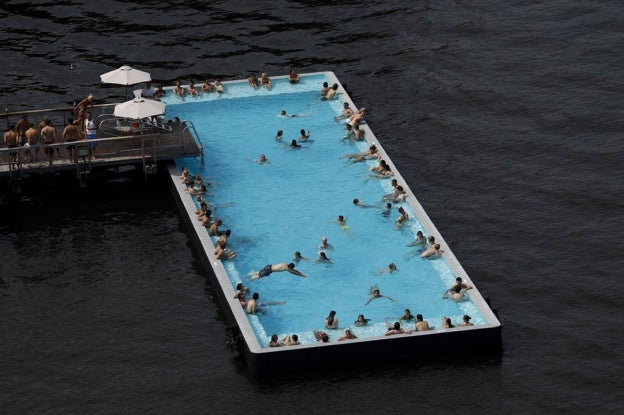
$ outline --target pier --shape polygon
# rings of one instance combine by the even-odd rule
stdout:
[[[7,128],[25,115],[38,131],[44,117],[49,118],[56,130],[57,138],[55,144],[41,144],[38,148],[38,157],[36,157],[37,148],[24,147],[8,148],[2,139],[0,147],[0,179],[11,180],[36,175],[75,171],[79,179],[101,169],[119,169],[128,166],[140,166],[146,176],[155,173],[159,164],[179,158],[190,157],[203,157],[203,147],[194,126],[190,121],[166,122],[156,118],[138,120],[116,117],[111,113],[115,104],[94,105],[92,110],[97,127],[97,138],[66,143],[61,138],[63,129],[71,115],[71,107],[8,113],[4,114]],[[49,158],[47,152],[52,152],[52,159]]]

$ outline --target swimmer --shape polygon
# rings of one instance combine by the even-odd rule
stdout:
[[[430,326],[429,326],[428,322],[424,321],[423,318],[422,314],[417,314],[416,317],[416,322],[415,327],[416,331],[425,331],[430,330]]]
[[[296,115],[292,114],[294,115],[288,115],[286,111],[285,110],[281,110],[279,116],[285,118],[289,118],[296,117]]]
[[[405,245],[409,247],[413,246],[417,246],[424,247],[426,243],[426,240],[424,236],[422,231],[418,230],[416,234],[415,240]]]
[[[398,272],[398,270],[395,263],[391,262],[388,266],[387,268],[382,268],[376,271],[376,273],[375,273],[377,276],[381,275],[385,273],[389,273]]]
[[[387,296],[380,294],[380,290],[374,287],[370,289],[372,292],[369,299],[368,300],[365,304],[365,306],[369,304],[372,300],[379,298],[385,298],[393,302],[397,302],[398,301],[394,299],[388,296]]]
[[[280,341],[287,346],[294,346],[299,345],[301,344],[298,339],[298,335],[297,334],[293,334],[292,336],[286,336]]]
[[[328,342],[329,340],[329,336],[324,331],[314,330],[313,333],[315,337],[316,340],[320,342]]]
[[[385,334],[386,336],[390,335],[403,334],[407,334],[411,333],[411,331],[407,329],[401,328],[400,324],[399,322],[395,322],[393,326],[389,327],[386,333]]]
[[[431,246],[435,244],[435,238],[432,234],[431,236],[429,236],[427,240],[429,245]]]
[[[318,255],[318,257],[315,262],[317,264],[321,263],[332,264],[332,263],[331,259],[327,257],[326,253],[324,251],[320,251]]]
[[[281,129],[277,131],[275,138],[277,141],[281,141],[283,137],[283,129],[282,131]]]
[[[473,323],[470,322],[471,317],[468,315],[464,315],[463,318],[463,322],[459,325],[464,326],[473,326]]]
[[[449,328],[453,328],[455,327],[452,323],[451,319],[447,317],[443,317],[442,320],[442,322],[443,328],[447,329]]]
[[[347,217],[346,219],[343,215],[339,215],[335,221],[329,223],[335,223],[337,224],[343,229],[347,228],[347,221],[346,223]]]
[[[398,210],[400,214],[400,215],[396,220],[395,222],[397,227],[402,226],[405,222],[409,220],[409,216],[407,212],[405,211],[403,207],[399,207]]]
[[[352,339],[356,339],[358,337],[352,333],[350,329],[346,329],[344,335],[337,339],[337,341],[340,341]]]
[[[380,210],[380,214],[385,217],[389,217],[392,209],[392,204],[390,203],[386,203],[385,207],[384,207]]]
[[[297,266],[301,260],[308,262],[311,260],[309,258],[302,256],[302,255],[300,251],[296,251],[294,254],[293,261]]]
[[[428,248],[420,254],[420,257],[425,258],[441,257],[440,256],[441,254],[439,250],[440,250],[440,245],[438,244],[434,244]]]
[[[274,272],[281,272],[286,271],[292,274],[302,277],[307,277],[307,275],[295,269],[295,263],[279,263],[271,265],[271,264],[267,265],[261,270],[257,272],[253,272],[251,275],[251,279],[258,279],[269,275]]]
[[[268,301],[260,303],[258,301],[259,297],[259,293],[253,293],[252,298],[247,304],[246,310],[248,314],[257,314],[257,312],[264,312],[262,307],[285,304],[285,301]]]
[[[456,301],[460,301],[464,299],[466,291],[474,288],[469,284],[464,283],[461,277],[456,277],[456,283],[446,291],[442,296],[443,300],[444,299],[448,298]]]
[[[359,314],[357,319],[354,323],[354,325],[359,326],[363,326],[367,324],[370,320],[370,319],[365,318],[363,314]]]
[[[278,338],[277,334],[273,334],[268,345],[270,347],[280,347],[284,345],[283,343],[278,340]]]
[[[217,80],[214,81],[214,86],[216,90],[217,93],[224,93],[225,91],[224,86],[221,82],[221,81],[217,79]]]
[[[321,242],[321,243],[318,247],[318,249],[319,251],[324,250],[333,250],[334,248],[332,244],[328,243],[328,241],[327,237],[322,237]]]
[[[298,144],[296,139],[293,139],[291,142],[290,147],[293,148],[297,149],[303,147],[299,144]]]
[[[353,200],[353,204],[355,207],[362,208],[375,208],[376,206],[364,204],[358,199],[356,198],[354,199]]]
[[[269,90],[271,89],[271,84],[272,86],[271,80],[268,76],[268,74],[266,73],[262,73],[261,75],[260,82],[263,87]]]
[[[329,314],[327,318],[325,320],[325,328],[332,329],[337,329],[339,324],[338,319],[334,316],[336,316],[336,311],[332,310]]]
[[[403,320],[410,321],[415,319],[415,318],[411,313],[410,309],[405,309],[405,311],[403,315],[399,318],[399,320]]]
[[[256,160],[255,161],[259,164],[269,164],[271,163],[269,159],[266,158],[265,154],[260,154],[259,158]]]
[[[309,139],[310,135],[311,135],[310,131],[307,131],[307,132],[303,129],[300,130],[300,135],[299,139],[300,141],[304,141],[308,139]]]
[[[335,117],[336,120],[344,119],[348,118],[353,114],[353,110],[350,108],[350,104],[348,102],[344,102],[343,105],[343,110],[341,114]]]

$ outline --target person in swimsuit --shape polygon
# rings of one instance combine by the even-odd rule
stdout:
[[[277,264],[267,264],[264,268],[257,272],[252,273],[252,279],[258,279],[269,275],[274,272],[281,272],[286,271],[292,274],[302,277],[307,277],[307,275],[295,269],[295,263],[279,263]]]
[[[439,257],[441,255],[439,249],[440,251],[440,245],[438,244],[434,244],[421,253],[420,256],[423,258]]]
[[[15,128],[15,124],[11,124],[7,130],[4,135],[4,142],[10,150],[18,147],[18,135]],[[20,162],[18,156],[18,151],[9,151],[9,166],[10,170],[19,168]]]
[[[177,80],[173,89],[174,94],[180,97],[182,97],[185,95],[186,91],[183,87],[182,89],[181,82]]]
[[[189,95],[194,96],[198,96],[199,94],[199,92],[195,86],[194,81],[190,81],[188,86],[187,89]]]
[[[363,314],[359,314],[357,319],[354,323],[354,325],[359,326],[363,326],[367,324],[370,320],[370,319],[365,318]]]
[[[418,246],[422,247],[426,244],[426,240],[422,231],[418,230],[416,235],[415,240],[405,245],[409,247],[414,246]]]
[[[257,76],[253,73],[249,75],[248,80],[248,81],[250,85],[253,89],[257,89],[258,87],[258,80]]]
[[[270,90],[271,88],[271,81],[267,73],[262,73],[260,81],[262,86],[267,89]]]
[[[30,151],[31,149],[35,149],[34,161],[38,161],[39,154],[41,145],[40,136],[39,130],[36,129],[34,124],[31,123],[29,128],[25,132],[26,141],[25,147],[28,148],[26,155],[29,161],[31,156]]]
[[[400,320],[404,320],[409,321],[414,320],[415,317],[412,315],[410,310],[409,309],[405,309],[405,311],[403,315],[398,319]]]
[[[352,333],[350,329],[346,329],[344,335],[337,339],[337,341],[342,341],[351,339],[355,339],[358,337]]]
[[[56,129],[52,125],[50,118],[46,118],[43,123],[44,125],[41,129],[40,134],[45,145],[55,144],[57,138],[56,133]],[[44,149],[45,154],[48,156],[49,162],[49,166],[52,166],[53,162],[52,161],[54,153],[54,149],[46,147]],[[60,151],[57,146],[57,153],[60,158]]]
[[[473,326],[473,323],[470,322],[471,317],[468,315],[464,315],[463,318],[463,322],[459,325],[464,326]]]
[[[401,328],[400,324],[399,322],[395,322],[393,326],[388,328],[388,330],[385,334],[386,336],[390,335],[401,334],[408,334],[412,332],[410,330]]]
[[[85,130],[86,138],[89,140],[97,139],[97,127],[92,115],[91,111],[88,111],[86,115],[85,124]],[[89,145],[92,157],[95,158],[95,154],[97,143],[92,143]]]
[[[289,83],[294,84],[298,83],[300,80],[300,76],[296,73],[294,69],[291,69],[289,73]]]
[[[242,282],[239,282],[236,287],[236,292],[233,298],[238,299],[241,305],[241,306],[245,307],[247,304],[246,296],[249,290]]]
[[[430,326],[429,326],[428,322],[424,321],[423,318],[422,314],[417,314],[415,327],[416,331],[425,331],[430,330]]]
[[[64,129],[62,133],[62,140],[67,143],[71,143],[80,140],[80,133],[72,118],[67,118],[67,124]],[[71,145],[67,147],[69,154],[70,158],[74,158],[74,152],[75,146]]]
[[[381,275],[385,273],[389,273],[398,272],[398,270],[395,263],[391,262],[388,266],[387,268],[383,268],[378,270],[376,273],[377,276]]]
[[[334,316],[336,316],[336,311],[332,310],[329,314],[324,323],[325,327],[325,328],[332,329],[337,329],[339,324],[338,319]]]
[[[370,290],[372,291],[372,292],[368,300],[365,304],[365,306],[369,304],[372,300],[379,298],[386,298],[391,301],[394,302],[398,301],[394,299],[388,296],[387,296],[380,294],[380,290],[376,288],[374,288]]]
[[[202,90],[206,93],[212,92],[213,91],[213,87],[209,80],[207,78],[202,85]]]

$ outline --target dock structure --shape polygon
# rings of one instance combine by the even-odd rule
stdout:
[[[0,145],[0,179],[12,179],[37,174],[45,174],[76,171],[77,177],[102,169],[118,168],[131,165],[141,166],[146,175],[155,173],[158,164],[185,157],[203,157],[203,147],[193,124],[189,121],[171,122],[163,122],[157,119],[147,119],[137,120],[113,116],[112,112],[114,104],[94,105],[93,112],[97,127],[97,139],[84,139],[69,143],[62,140],[62,132],[70,117],[72,108],[63,108],[9,113],[5,114],[7,128],[25,115],[39,132],[40,123],[46,118],[50,119],[56,130],[57,138],[55,144],[43,144],[33,147],[21,146],[8,148],[3,139]]]

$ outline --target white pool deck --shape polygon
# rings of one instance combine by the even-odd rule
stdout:
[[[428,235],[436,235],[436,239],[444,248],[443,256],[454,273],[474,287],[469,293],[470,299],[485,320],[485,324],[449,329],[439,329],[400,335],[359,338],[347,341],[310,344],[288,347],[267,348],[260,344],[245,311],[234,297],[235,291],[223,265],[213,254],[215,247],[205,228],[195,217],[196,206],[193,197],[185,192],[186,187],[179,178],[180,172],[172,162],[168,167],[174,194],[180,206],[182,216],[190,230],[190,235],[206,268],[212,271],[211,280],[226,314],[243,344],[238,344],[251,374],[262,376],[282,372],[360,364],[364,361],[376,362],[401,360],[418,357],[451,355],[461,351],[462,355],[466,353],[498,353],[501,349],[501,323],[454,255],[451,249],[426,213],[407,183],[383,148],[383,144],[375,136],[367,123],[361,125],[369,145],[375,143],[384,159],[388,162],[399,184],[403,186],[408,195],[406,201]],[[336,82],[339,86],[339,99],[349,103],[352,109],[357,108],[333,72],[305,73],[300,76],[326,75],[330,85]],[[223,82],[226,87],[228,83],[241,83],[241,80]],[[273,80],[285,78],[289,76],[272,76]],[[440,327],[439,322],[434,322],[436,327]],[[208,154],[206,162],[210,162]]]

